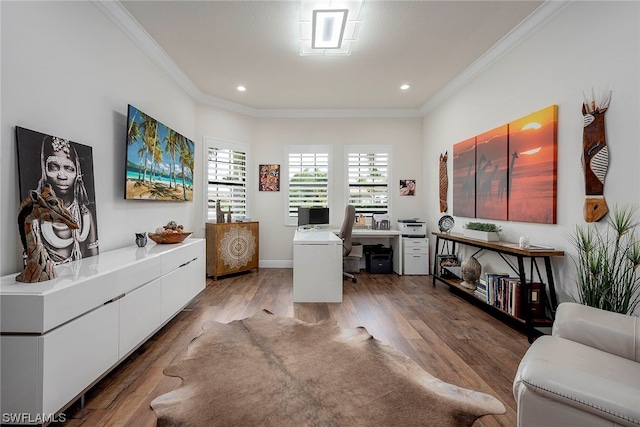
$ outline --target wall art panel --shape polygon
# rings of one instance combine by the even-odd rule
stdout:
[[[66,225],[42,220],[34,222],[36,233],[55,265],[96,255],[99,253],[96,210],[92,147],[73,142],[66,139],[19,127],[16,127],[16,134],[18,154],[19,183],[21,200],[27,198],[33,189],[40,193],[46,184],[50,184],[56,196],[61,199],[64,205],[71,213],[78,224],[79,229],[71,229]]]
[[[453,215],[473,218],[476,216],[475,209],[475,190],[476,186],[475,182],[476,174],[475,164],[476,158],[476,138],[474,137],[458,143],[453,146]]]
[[[508,161],[507,157],[508,145],[508,124],[476,136],[476,217],[488,219],[507,220],[507,205]]]
[[[557,168],[557,106],[553,105],[509,123],[509,180],[507,188],[509,198],[508,207],[508,219],[514,221],[556,224]]]
[[[193,201],[194,146],[194,142],[129,104],[128,109],[127,132],[127,149],[125,187],[125,199],[159,200],[164,201]]]

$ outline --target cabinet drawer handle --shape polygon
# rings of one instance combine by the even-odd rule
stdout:
[[[124,293],[122,294],[117,296],[113,298],[112,299],[105,302],[104,305],[106,305],[114,302],[125,297],[126,294]]]

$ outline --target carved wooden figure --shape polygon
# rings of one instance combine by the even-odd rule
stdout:
[[[584,121],[583,130],[583,142],[582,165],[585,181],[585,191],[584,216],[586,222],[596,222],[603,218],[609,210],[603,194],[606,173],[608,169],[608,152],[605,129],[605,113],[608,108],[611,97],[611,91],[608,95],[597,107],[594,98],[590,103],[585,100],[582,107]]]
[[[447,198],[448,186],[447,164],[448,156],[448,152],[444,152],[446,153],[440,155],[439,164],[439,192],[440,212],[446,212],[448,208]]]
[[[42,243],[40,235],[31,227],[34,221],[41,220],[65,224],[71,229],[78,229],[78,224],[68,209],[64,207],[63,202],[57,197],[50,185],[46,184],[41,194],[33,189],[27,198],[20,204],[18,219],[19,230],[22,243],[27,255],[27,261],[24,270],[16,277],[17,281],[30,283],[50,280],[57,276],[54,265]]]

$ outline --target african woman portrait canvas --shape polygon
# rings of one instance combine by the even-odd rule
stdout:
[[[34,225],[34,229],[55,265],[96,255],[99,253],[92,151],[90,146],[79,144],[60,137],[53,136],[16,126],[19,176],[20,202],[28,197],[32,190],[41,193],[47,183],[70,212],[78,224],[78,229],[70,229],[67,225],[42,221]]]

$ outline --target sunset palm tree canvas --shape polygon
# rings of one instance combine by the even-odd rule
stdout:
[[[193,199],[194,142],[131,105],[128,108],[127,133],[127,153],[125,199],[176,200],[189,201]]]

